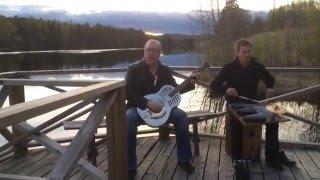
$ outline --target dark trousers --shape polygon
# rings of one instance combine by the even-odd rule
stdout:
[[[277,157],[277,156],[279,152],[279,144],[278,135],[279,127],[279,123],[269,123],[267,124],[266,125],[266,135],[265,133],[266,138],[265,149],[265,153],[266,159],[272,159],[273,157]],[[242,155],[243,144],[242,143],[243,131],[243,127],[240,121],[231,118],[230,125],[232,141],[231,147],[232,145],[232,158],[235,159],[241,159]]]
[[[178,161],[187,161],[191,160],[192,156],[191,145],[190,146],[187,118],[187,114],[182,110],[176,107],[171,110],[171,112],[168,121],[168,123],[172,123],[174,126],[176,134],[177,153]],[[130,108],[126,110],[126,115],[128,126],[128,162],[128,167],[130,170],[138,168],[137,167],[136,144],[137,126],[142,125],[143,121],[139,115],[136,108]]]

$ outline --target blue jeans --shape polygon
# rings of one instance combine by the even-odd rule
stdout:
[[[187,161],[191,160],[192,157],[191,146],[189,141],[188,130],[187,116],[185,112],[179,108],[175,107],[176,108],[173,108],[170,114],[169,118],[167,122],[173,124],[175,129],[176,135],[177,149],[177,153],[178,161]],[[130,108],[126,110],[126,115],[128,127],[127,141],[128,139],[128,166],[130,170],[136,169],[137,167],[136,147],[136,143],[137,127],[142,124],[143,124],[143,121],[139,115],[136,109],[137,108]]]

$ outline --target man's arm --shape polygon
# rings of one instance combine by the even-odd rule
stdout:
[[[274,94],[274,90],[275,78],[266,70],[265,66],[259,63],[258,64],[258,70],[260,79],[262,79],[266,86],[265,95],[267,98],[272,96]]]
[[[268,72],[263,64],[259,63],[257,64],[258,66],[259,77],[263,80],[264,84],[265,82],[266,88],[274,89],[272,88],[274,88],[275,80],[273,76]]]
[[[227,82],[227,66],[225,65],[218,74],[212,82],[211,81],[210,88],[210,95],[213,96],[213,95],[222,96],[224,95],[228,87]]]
[[[138,94],[134,88],[134,77],[135,79],[134,69],[131,67],[129,67],[126,76],[126,94],[127,100],[133,103],[133,104],[141,109],[146,109],[148,100],[144,97]]]

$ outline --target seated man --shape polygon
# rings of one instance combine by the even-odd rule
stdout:
[[[252,46],[251,42],[245,39],[241,39],[236,42],[235,47],[236,58],[231,62],[223,66],[222,70],[220,72],[212,82],[211,87],[212,93],[226,93],[226,98],[229,103],[241,101],[237,96],[242,96],[253,99],[257,99],[257,86],[260,79],[266,84],[265,96],[270,97],[274,91],[273,89],[275,81],[274,78],[257,59],[251,56],[251,52]],[[279,151],[279,144],[278,135],[279,123],[268,123],[266,126],[266,138],[265,151],[266,161],[269,165],[278,170],[283,170],[283,165],[294,166],[295,162],[288,159],[283,151]],[[230,124],[232,137],[242,137],[242,127],[241,123],[232,121]],[[236,152],[232,152],[233,158],[238,159],[240,155]],[[236,141],[231,144],[238,143],[240,141]]]
[[[137,126],[141,125],[143,122],[137,111],[137,107],[144,109],[148,108],[154,112],[160,112],[162,108],[158,102],[153,102],[143,97],[146,95],[156,93],[163,85],[170,85],[177,86],[177,85],[167,66],[162,65],[159,61],[161,50],[161,44],[159,41],[151,39],[145,44],[144,51],[144,55],[143,59],[129,67],[126,77],[127,87],[126,85],[127,107],[126,115],[128,126],[128,155],[129,179],[135,176],[137,167],[136,144]],[[178,165],[189,173],[193,173],[194,168],[190,163],[192,156],[191,148],[188,136],[188,131],[187,116],[185,112],[177,107],[172,109],[169,117],[168,122],[173,124],[175,129],[176,135],[177,149]],[[181,91],[185,92],[194,88],[194,79],[198,77],[199,73],[192,73],[193,78],[186,87]]]

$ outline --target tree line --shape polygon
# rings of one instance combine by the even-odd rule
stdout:
[[[104,26],[100,24],[93,25],[85,24],[78,24],[70,22],[62,22],[54,20],[47,20],[31,18],[17,17],[8,17],[0,16],[0,48],[2,51],[21,50],[40,50],[63,49],[92,49],[115,48],[139,48],[143,46],[147,38],[142,30],[136,30],[131,28],[127,29],[117,28],[109,26]]]
[[[319,66],[320,62],[320,51],[317,50],[320,43],[320,1],[314,0],[293,2],[290,4],[275,8],[269,11],[266,16],[261,16],[253,15],[250,11],[243,9],[238,5],[237,0],[227,0],[223,10],[202,11],[198,11],[195,19],[202,28],[204,37],[206,34],[208,38],[204,38],[199,42],[201,49],[206,49],[206,53],[212,61],[213,64],[219,65],[231,60],[234,56],[234,52],[233,45],[236,40],[240,38],[247,38],[253,41],[254,45],[254,55],[258,56],[265,64],[273,66]]]

